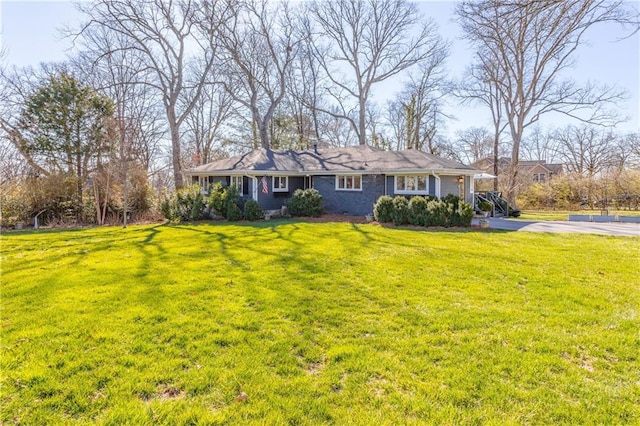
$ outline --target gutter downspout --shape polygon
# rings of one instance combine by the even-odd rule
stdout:
[[[470,203],[473,207],[474,206],[475,196],[475,180],[473,176],[470,176],[470,183],[469,187]]]
[[[436,197],[439,199],[441,198],[441,181],[440,176],[434,173],[433,175],[435,178],[436,183],[435,192]]]

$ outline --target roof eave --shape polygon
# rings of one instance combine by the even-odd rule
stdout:
[[[186,176],[226,176],[237,175],[260,176],[279,176],[283,175],[292,176],[325,175],[376,175],[421,174],[446,175],[472,175],[483,172],[478,169],[461,169],[439,168],[414,168],[412,169],[379,169],[357,170],[350,169],[338,170],[293,171],[287,170],[235,170],[229,169],[225,170],[205,171],[186,170],[181,173]]]

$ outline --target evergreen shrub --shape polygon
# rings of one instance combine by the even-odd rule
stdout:
[[[374,205],[374,217],[376,221],[383,223],[392,222],[392,213],[394,208],[393,203],[393,199],[389,196],[384,195],[379,197],[377,201]]]
[[[247,201],[244,205],[244,211],[243,215],[245,220],[251,221],[255,221],[261,219],[264,215],[263,211],[257,201],[251,199]]]
[[[162,212],[165,218],[172,221],[193,221],[205,219],[206,202],[200,185],[193,185],[177,191],[169,197],[165,199],[161,205]]]
[[[323,199],[319,192],[316,189],[310,188],[305,190],[297,189],[290,200],[286,204],[289,213],[293,216],[307,216],[316,217],[321,215],[324,210]]]
[[[414,196],[409,200],[401,195],[393,198],[386,196],[379,197],[374,206],[374,217],[379,222],[392,222],[397,225],[409,223],[413,225],[446,227],[455,226],[467,227],[471,225],[473,214],[473,207],[454,195],[449,195],[440,200],[433,196]]]
[[[393,198],[393,203],[392,220],[395,225],[400,225],[408,223],[409,215],[409,203],[406,197],[401,196],[397,196]]]
[[[428,222],[428,218],[429,214],[428,209],[428,202],[425,197],[420,196],[416,196],[411,198],[409,202],[409,223],[415,225],[421,226],[425,226]]]

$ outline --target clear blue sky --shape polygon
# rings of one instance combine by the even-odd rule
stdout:
[[[1,46],[8,49],[7,62],[11,65],[24,66],[53,61],[64,60],[66,53],[72,46],[71,40],[62,38],[59,29],[65,26],[77,26],[81,18],[69,1],[0,0]],[[583,46],[579,52],[571,77],[584,81],[590,80],[615,85],[626,90],[630,97],[626,103],[623,115],[631,116],[631,120],[618,128],[623,131],[640,131],[640,35],[621,41],[615,41],[623,35],[614,25],[602,26],[590,33],[588,45]],[[460,34],[457,26],[452,20],[452,12],[456,1],[432,1],[424,0],[418,4],[424,15],[433,17],[439,25],[441,35],[453,43],[452,54],[447,63],[452,76],[460,76],[472,57],[464,41],[458,39]],[[489,116],[481,110],[461,109],[452,105],[450,110],[459,120],[449,123],[448,133],[471,126],[489,125]],[[380,100],[391,96],[396,89],[393,84],[378,87],[376,99]],[[547,119],[543,124],[553,126],[564,124],[559,117]],[[640,6],[640,0],[632,0]]]

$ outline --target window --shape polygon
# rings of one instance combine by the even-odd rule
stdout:
[[[209,176],[201,176],[197,178],[193,176],[193,183],[197,183],[202,189],[203,194],[208,194],[209,192],[210,187],[213,182],[213,177]]]
[[[362,191],[362,180],[361,176],[355,176],[338,175],[336,178],[336,190],[347,191]]]
[[[288,177],[286,176],[274,176],[273,179],[273,192],[287,192],[288,190]]]
[[[533,174],[533,181],[535,182],[544,183],[546,180],[546,175],[545,173],[542,173],[538,174]]]
[[[415,176],[395,176],[395,193],[420,194],[428,194],[428,176],[424,175],[419,175]]]
[[[231,176],[230,179],[230,186],[235,186],[237,189],[239,194],[243,194],[243,177],[241,176]]]

